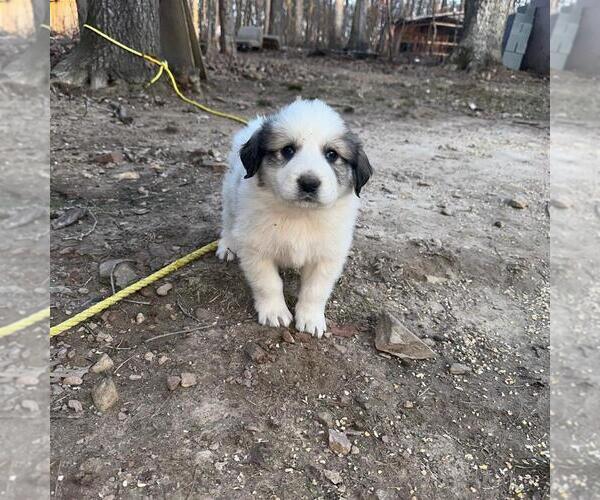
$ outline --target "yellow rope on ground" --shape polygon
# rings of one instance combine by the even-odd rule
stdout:
[[[129,286],[50,329],[50,337],[55,336],[78,325],[84,321],[113,305],[130,295],[149,285],[217,248],[219,242],[215,241],[177,260],[147,277]],[[185,96],[178,87],[174,76],[168,66],[167,61],[162,61],[154,57],[127,46],[92,26],[86,24],[82,26],[130,53],[142,58],[149,62],[159,66],[159,70],[148,85],[155,83],[166,72],[171,85],[178,97],[187,103],[207,113],[243,124],[248,124],[247,120],[234,114],[224,113],[201,104]],[[49,317],[51,311],[47,308],[14,323],[0,328],[0,337],[8,336]]]
[[[101,312],[125,298],[137,292],[147,286],[162,278],[208,253],[217,250],[218,240],[206,245],[175,261],[145,278],[125,288],[59,324],[50,328],[50,337],[55,336],[78,325],[82,322]]]
[[[0,338],[10,335],[35,324],[45,319],[49,318],[50,314],[50,308],[45,308],[27,317],[17,321],[4,327],[0,327]]]

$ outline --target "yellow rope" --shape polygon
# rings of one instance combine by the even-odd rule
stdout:
[[[79,313],[50,329],[50,336],[53,337],[78,325],[82,322],[101,312],[125,298],[195,260],[208,253],[217,249],[218,240],[206,245],[175,261],[145,278],[121,290],[115,294],[101,301],[87,309]]]
[[[149,83],[149,85],[153,84],[161,77],[164,71],[168,75],[171,85],[180,99],[187,103],[215,116],[226,118],[245,125],[249,122],[245,119],[236,115],[218,111],[203,105],[185,96],[178,87],[174,76],[168,66],[167,61],[161,61],[154,57],[127,46],[92,26],[85,24],[83,26],[112,43],[125,50],[154,64],[159,66],[158,72]]]
[[[0,327],[0,338],[10,335],[30,326],[35,324],[45,319],[49,318],[50,314],[50,308],[45,308],[27,317],[17,321],[4,327]]]
[[[215,241],[177,260],[145,278],[129,286],[63,322],[50,328],[50,337],[55,336],[78,325],[82,322],[99,313],[123,299],[204,255],[216,249],[219,242]],[[168,66],[167,61],[161,61],[154,57],[127,46],[92,26],[85,24],[83,26],[110,42],[125,50],[154,64],[159,66],[159,70],[148,85],[155,83],[166,72],[172,87],[180,99],[189,104],[194,106],[207,113],[246,125],[249,121],[233,114],[221,112],[203,105],[185,96],[178,87],[174,76]],[[49,317],[51,311],[47,308],[9,325],[0,328],[0,337],[8,336]]]

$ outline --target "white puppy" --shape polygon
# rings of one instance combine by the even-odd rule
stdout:
[[[259,323],[274,326],[288,326],[293,318],[285,302],[279,268],[289,267],[301,269],[301,288],[295,311],[296,330],[308,332],[320,338],[326,330],[325,306],[335,284],[341,273],[350,248],[359,205],[358,194],[373,172],[359,141],[349,131],[339,114],[320,100],[298,100],[273,115],[255,119],[235,136],[223,187],[223,227],[216,256],[231,261],[237,254],[242,269],[251,287]]]

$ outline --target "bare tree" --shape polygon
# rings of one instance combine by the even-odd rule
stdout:
[[[206,76],[203,66],[197,38],[187,0],[131,0],[115,2],[115,0],[77,0],[77,13],[81,15],[80,24],[84,18],[87,23],[127,45],[144,53],[166,58],[170,66],[180,75],[184,75],[186,79],[195,73],[202,78]],[[121,80],[132,83],[145,83],[155,74],[157,69],[142,59],[105,40],[89,30],[82,28],[79,43],[52,71],[56,80],[69,85],[81,86],[88,83],[93,88],[102,88],[112,81]]]
[[[220,27],[220,52],[234,57],[236,49],[235,46],[234,23],[233,15],[230,15],[229,11],[231,6],[231,0],[218,0]]]
[[[295,25],[294,36],[296,45],[302,44],[304,40],[303,34],[304,30],[304,0],[295,0]]]
[[[492,64],[501,63],[501,47],[506,19],[511,3],[504,0],[465,0],[465,12],[464,35],[459,45],[454,52],[450,60],[461,68],[475,71],[480,70]]]
[[[356,0],[352,22],[350,37],[347,47],[349,50],[364,51],[368,49],[368,44],[366,31],[367,25],[367,0]]]
[[[269,19],[269,33],[273,35],[280,36],[282,35],[282,26],[283,4],[283,0],[271,0],[270,3],[271,5]]]
[[[342,38],[344,18],[344,0],[334,0],[334,12],[333,21],[334,25],[333,30],[333,43],[336,48],[340,48],[342,45]]]
[[[89,30],[84,29],[81,33],[80,42],[55,68],[53,73],[62,82],[74,85],[83,85],[88,81],[93,89],[106,86],[109,81],[117,79],[140,83],[148,80],[154,70],[145,61],[100,38]],[[158,54],[160,50],[158,0],[132,0],[121,2],[118,9],[114,8],[113,0],[88,0],[87,5],[87,23],[109,34],[127,45],[151,54]]]

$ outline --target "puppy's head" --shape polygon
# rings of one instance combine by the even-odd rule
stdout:
[[[347,128],[339,114],[319,100],[299,100],[285,107],[276,114],[266,118],[248,141],[241,147],[240,158],[247,172],[246,179],[257,175],[259,186],[271,190],[280,198],[291,203],[308,207],[329,206],[341,197],[354,192],[357,197],[372,173],[371,166],[359,140]]]

